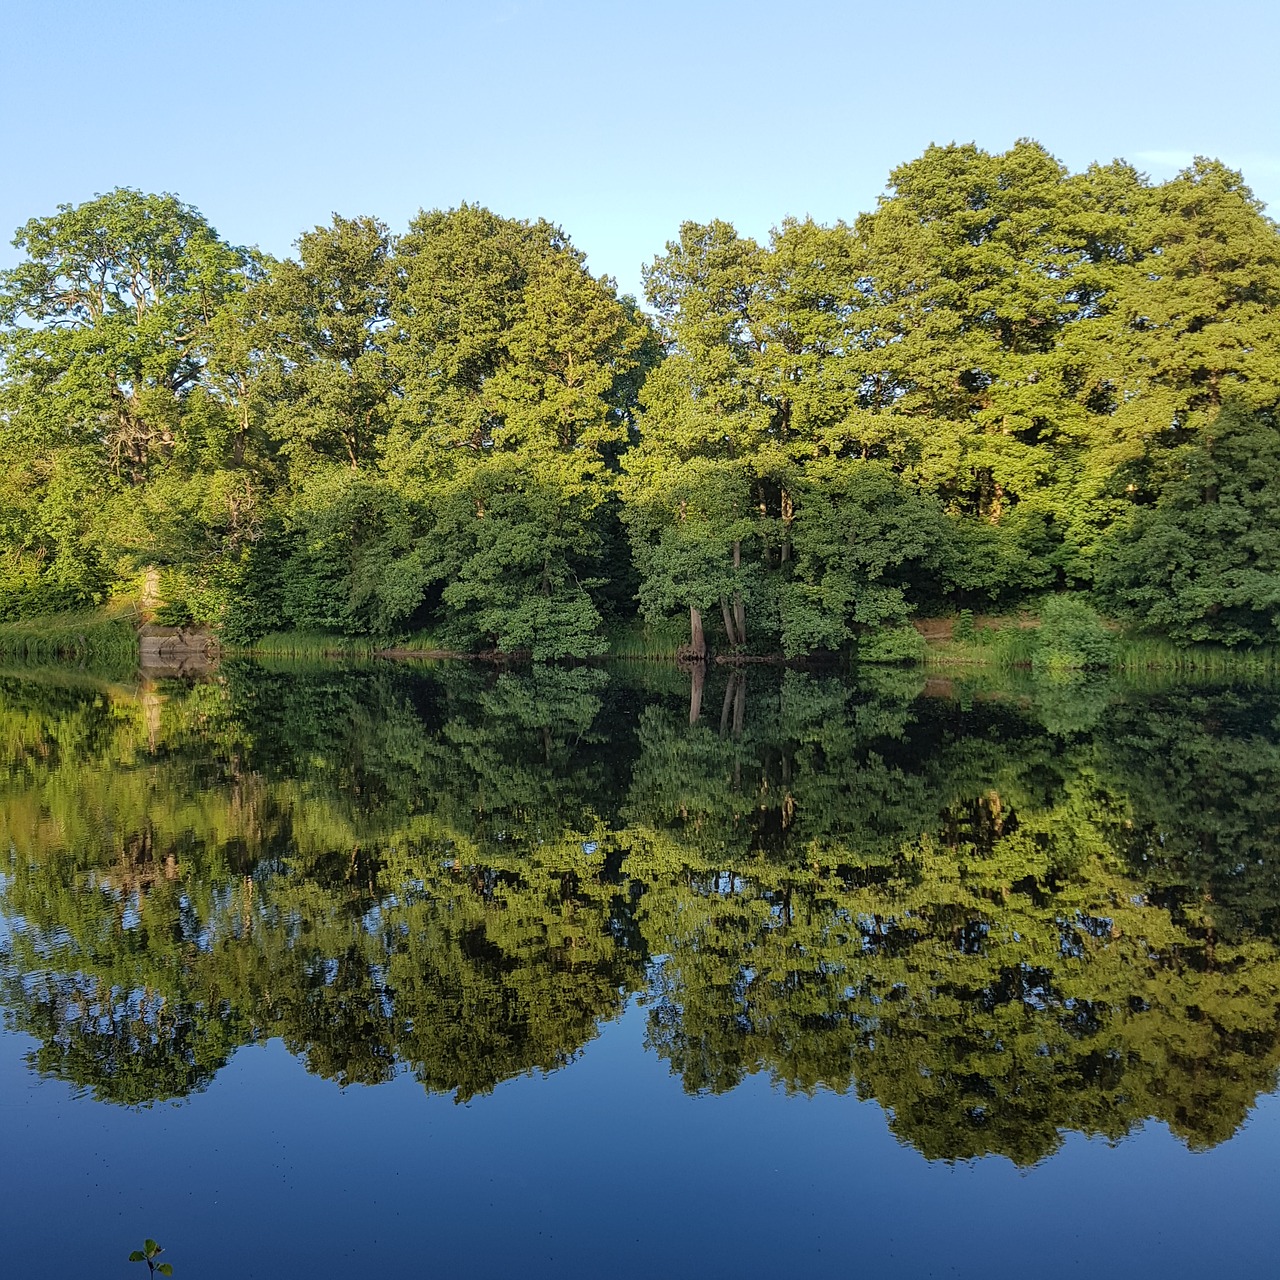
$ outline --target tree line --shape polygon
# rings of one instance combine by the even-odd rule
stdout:
[[[1196,1149],[1229,1139],[1280,1067],[1280,750],[1275,741],[1276,696],[1208,686],[1104,693],[1092,717],[1067,722],[1045,687],[1027,699],[914,699],[915,677],[892,670],[856,687],[826,674],[755,671],[741,722],[688,724],[685,692],[643,668],[621,679],[596,668],[537,667],[498,674],[459,665],[427,677],[394,666],[287,674],[231,663],[222,681],[105,697],[101,688],[0,680],[0,913],[0,1004],[10,1025],[33,1037],[32,1067],[120,1104],[142,1105],[205,1088],[239,1046],[279,1036],[312,1072],[347,1085],[412,1073],[426,1089],[469,1099],[512,1077],[569,1063],[634,993],[645,993],[646,1043],[691,1092],[724,1092],[760,1072],[788,1090],[856,1092],[881,1102],[896,1132],[932,1159],[997,1153],[1029,1165],[1056,1149],[1067,1129],[1118,1138],[1155,1116]],[[741,688],[742,673],[715,671],[713,693]]]
[[[290,628],[390,638],[427,633],[453,648],[525,651],[537,658],[602,654],[610,629],[634,618],[687,624],[690,648],[835,651],[921,611],[1014,609],[1066,591],[1174,640],[1253,644],[1280,640],[1280,424],[1280,233],[1236,171],[1204,158],[1163,184],[1118,161],[1074,173],[1027,139],[999,155],[968,145],[935,146],[893,172],[878,208],[845,224],[786,218],[762,244],[722,221],[686,224],[644,271],[647,309],[590,270],[564,231],[548,221],[507,219],[474,204],[420,213],[400,235],[373,216],[339,217],[300,236],[293,259],[233,246],[179,198],[122,189],[30,221],[16,234],[21,263],[0,275],[0,433],[8,465],[0,486],[0,615],[13,618],[85,606],[157,572],[164,619],[216,625],[235,642]]]

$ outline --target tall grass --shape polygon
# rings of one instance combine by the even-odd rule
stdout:
[[[607,634],[608,657],[625,661],[661,661],[674,659],[680,647],[689,643],[688,624],[682,620],[666,620],[656,623],[646,623],[638,618],[611,628]]]
[[[40,616],[0,624],[0,659],[16,665],[44,665],[52,663],[71,663],[115,670],[136,668],[138,661],[138,613],[133,601],[115,601],[99,609]]]
[[[950,639],[929,644],[924,660],[927,667],[973,666],[1003,668],[1030,667],[1037,645],[1036,629],[1017,625],[998,627],[981,627],[966,631],[958,630]]]
[[[347,636],[336,633],[316,631],[289,631],[270,633],[247,645],[225,646],[231,652],[255,656],[310,660],[338,657],[370,657],[391,649],[402,656],[451,654],[455,653],[439,634],[424,630],[393,639],[364,636]]]
[[[1180,646],[1162,638],[1120,635],[1116,636],[1104,666],[1112,671],[1131,675],[1144,672],[1224,678],[1273,678],[1280,675],[1280,647],[1234,648],[1210,645]],[[1039,628],[1011,624],[997,627],[957,628],[950,639],[929,644],[924,665],[938,669],[966,667],[1008,670],[1041,666],[1051,671],[1054,664],[1038,651],[1047,638]]]
[[[1127,672],[1163,671],[1220,677],[1272,677],[1280,672],[1280,647],[1229,648],[1211,645],[1179,646],[1163,639],[1144,637],[1121,638],[1112,665],[1114,669]]]
[[[235,647],[234,652],[260,656],[296,659],[320,659],[334,657],[371,657],[385,646],[369,637],[351,637],[325,632],[287,631],[267,634],[249,645]]]
[[[411,654],[453,654],[457,652],[456,645],[448,643],[448,638],[435,631],[427,630],[419,630],[399,639],[388,647]]]

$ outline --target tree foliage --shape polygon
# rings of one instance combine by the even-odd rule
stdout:
[[[1280,513],[1276,505],[1275,479],[1280,472],[1280,431],[1271,412],[1248,413],[1241,404],[1230,404],[1198,436],[1163,461],[1164,480],[1155,503],[1135,508],[1116,529],[1100,583],[1119,607],[1145,627],[1184,642],[1216,641],[1228,644],[1276,643],[1280,638]]]
[[[1270,427],[1280,398],[1280,234],[1237,172],[1206,158],[1158,185],[1122,160],[1073,173],[1027,138],[1000,154],[969,145],[934,146],[894,170],[876,210],[830,225],[787,217],[761,242],[721,220],[687,222],[644,271],[650,316],[591,270],[565,231],[550,221],[510,219],[475,204],[420,212],[399,235],[373,216],[340,216],[299,236],[295,255],[277,261],[223,242],[201,214],[172,196],[117,190],[19,228],[20,263],[0,278],[0,436],[8,463],[0,491],[0,614],[16,617],[94,602],[149,573],[171,619],[210,623],[239,641],[289,626],[392,638],[425,632],[454,647],[526,652],[541,659],[601,654],[609,627],[637,613],[652,623],[688,618],[691,646],[798,655],[852,647],[878,628],[899,629],[914,610],[1024,606],[1047,593],[1093,592],[1175,639],[1255,643],[1275,639],[1266,514],[1275,504]]]

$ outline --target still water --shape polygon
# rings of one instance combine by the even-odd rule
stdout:
[[[1280,693],[1264,688],[1085,681],[981,687],[888,672],[857,677],[765,670],[714,674],[700,692],[676,669],[272,668],[243,662],[194,683],[0,675],[0,1184],[4,1275],[129,1276],[128,1251],[155,1236],[179,1279],[239,1276],[1019,1276],[1276,1275],[1280,1246]]]

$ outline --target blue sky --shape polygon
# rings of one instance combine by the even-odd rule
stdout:
[[[0,79],[7,100],[0,174],[0,266],[16,260],[7,239],[24,219],[120,185],[175,192],[201,209],[228,239],[284,254],[301,231],[338,213],[376,213],[398,230],[417,209],[477,200],[507,215],[549,217],[564,226],[599,271],[638,291],[640,269],[687,218],[725,217],[758,236],[787,214],[850,219],[874,204],[892,167],[919,154],[931,142],[966,141],[1001,150],[1023,135],[1037,138],[1073,169],[1119,155],[1164,178],[1197,152],[1240,166],[1258,195],[1280,214],[1280,111],[1273,92],[1280,0],[943,2],[766,4],[688,1],[479,0],[447,4],[384,0],[196,4],[145,0],[52,0],[20,6],[14,1],[0,20]]]

